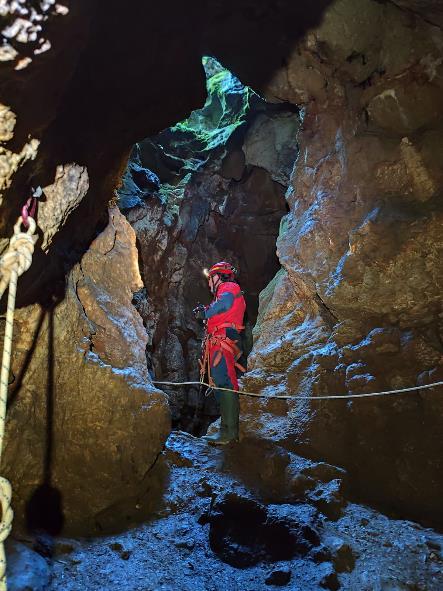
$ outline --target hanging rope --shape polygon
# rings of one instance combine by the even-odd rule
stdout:
[[[385,391],[368,393],[339,395],[311,396],[285,395],[266,395],[220,387],[210,385],[204,382],[190,381],[184,382],[153,381],[153,384],[158,385],[180,386],[187,385],[194,385],[205,386],[212,389],[216,389],[222,391],[235,392],[238,394],[253,397],[271,399],[300,400],[308,400],[313,401],[322,400],[353,399],[383,396],[397,394],[401,394],[412,391],[421,390],[443,385],[443,381],[436,382],[429,384],[400,389]]]
[[[12,346],[13,324],[18,277],[24,273],[31,265],[34,246],[37,239],[35,234],[36,224],[33,218],[28,216],[26,220],[27,232],[21,232],[21,226],[24,220],[21,215],[14,227],[14,234],[10,241],[8,249],[2,256],[0,260],[0,299],[9,285],[3,352],[0,381],[0,461],[3,448],[8,388]],[[13,512],[11,506],[12,489],[8,479],[0,477],[0,501],[2,513],[0,527],[0,591],[6,591],[7,587],[6,576],[6,561],[4,547],[4,542],[12,529]]]

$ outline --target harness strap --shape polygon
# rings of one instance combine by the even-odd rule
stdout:
[[[202,345],[202,355],[199,361],[200,369],[200,383],[204,382],[206,372],[208,376],[208,381],[212,388],[216,386],[211,375],[211,351],[215,351],[215,355],[213,361],[214,368],[220,363],[224,350],[233,355],[234,359],[234,366],[244,373],[247,371],[238,361],[242,353],[241,349],[238,347],[237,342],[223,334],[206,333]],[[245,327],[234,323],[225,322],[217,326],[214,330],[229,328],[233,328],[237,330],[241,330]]]
[[[237,330],[238,331],[244,330],[245,326],[243,325],[239,325],[235,323],[231,322],[225,322],[220,324],[215,327],[214,328],[211,334],[214,334],[218,329],[229,328],[233,328]]]

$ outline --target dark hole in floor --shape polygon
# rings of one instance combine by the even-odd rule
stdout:
[[[272,563],[282,561],[288,561],[299,556],[306,556],[312,548],[319,545],[319,538],[315,530],[303,524],[274,515],[270,514],[266,507],[253,500],[242,498],[236,495],[229,495],[220,502],[216,503],[206,521],[210,523],[209,538],[211,548],[222,561],[237,568],[246,568],[261,562]]]

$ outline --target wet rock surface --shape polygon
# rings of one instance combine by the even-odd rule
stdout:
[[[392,520],[368,508],[346,503],[338,521],[330,521],[308,502],[287,502],[281,497],[276,504],[265,504],[262,496],[243,484],[241,473],[235,473],[226,467],[225,451],[211,448],[203,441],[183,433],[174,433],[168,440],[164,459],[169,471],[169,479],[164,491],[164,503],[147,523],[122,534],[94,539],[73,540],[59,539],[55,544],[52,558],[45,558],[50,565],[52,581],[48,589],[72,591],[79,589],[96,590],[125,588],[129,591],[186,590],[216,591],[226,589],[254,591],[276,587],[305,591],[340,588],[346,591],[372,591],[376,589],[422,589],[438,591],[442,586],[443,536],[410,522]],[[263,526],[276,527],[277,533],[285,532],[269,548],[270,536],[252,538],[250,534]],[[223,556],[244,558],[246,562],[234,566],[228,561],[220,560],[220,547]],[[289,463],[293,468],[305,465],[307,461],[292,454]],[[129,504],[123,510],[134,515],[144,508]],[[248,441],[232,447],[232,452],[248,446]],[[214,531],[216,522],[221,525],[216,537]],[[287,537],[297,542],[282,544]],[[314,470],[317,464],[310,462],[309,466]],[[211,547],[211,536],[217,543]],[[235,547],[239,552],[230,553]]]
[[[12,591],[45,591],[48,587],[50,580],[50,566],[44,557],[24,544],[16,541],[11,540],[6,544],[7,561],[7,576],[8,588]]]

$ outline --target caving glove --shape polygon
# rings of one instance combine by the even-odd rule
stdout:
[[[203,320],[206,318],[205,313],[205,306],[202,304],[198,304],[193,310],[194,317],[197,319]]]

